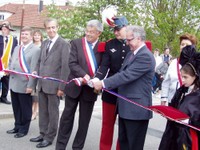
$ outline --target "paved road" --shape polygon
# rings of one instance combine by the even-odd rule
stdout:
[[[13,128],[13,121],[14,121],[11,114],[8,114],[9,113],[11,112],[11,105],[9,105],[1,104],[0,102],[0,150],[36,150],[37,148],[35,147],[36,143],[33,143],[29,142],[29,139],[38,135],[39,131],[38,130],[38,118],[35,120],[31,122],[31,126],[28,135],[22,138],[18,139],[14,138],[13,135],[10,135],[6,133],[7,130]],[[98,146],[100,134],[101,126],[101,102],[102,101],[98,100],[95,105],[94,111],[92,117],[89,129],[87,138],[85,144],[84,150],[98,150]],[[153,119],[151,119],[149,126],[145,144],[144,150],[157,150],[164,127],[165,127],[166,119],[155,113]],[[71,150],[72,140],[76,131],[77,127],[77,121],[78,111],[76,114],[76,118],[71,138],[68,145],[67,150]],[[55,140],[54,143],[50,146],[46,148],[43,148],[43,150],[54,150],[55,148]],[[118,122],[116,122],[115,134],[114,143],[115,143],[116,143]],[[64,101],[61,101],[60,110],[62,112],[64,105]],[[158,104],[159,100],[155,98],[154,99],[154,104]],[[114,145],[112,149],[113,150],[115,150],[115,144]],[[3,113],[7,114],[3,116]]]

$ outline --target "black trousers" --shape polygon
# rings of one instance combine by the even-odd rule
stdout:
[[[0,81],[2,84],[2,91],[1,98],[3,98],[3,99],[7,97],[8,92],[9,88],[9,76],[5,75],[7,76],[3,76]]]
[[[27,134],[29,130],[32,114],[32,96],[29,94],[25,94],[13,92],[11,89],[11,96],[12,104],[14,115],[15,121],[15,125],[14,129],[18,130],[19,133],[22,133]]]
[[[65,150],[72,132],[74,122],[74,118],[75,114],[78,104],[79,104],[79,112],[78,129],[75,137],[73,142],[72,149],[75,150],[81,150],[83,149],[88,130],[89,124],[93,110],[94,105],[94,101],[86,101],[82,99],[81,98],[81,94],[78,98],[74,99],[67,96],[66,95],[65,103],[65,107],[61,117],[60,122],[59,130],[56,145],[56,150]]]
[[[149,120],[132,120],[124,119],[119,117],[119,140],[120,150],[143,150],[146,134],[148,126]]]

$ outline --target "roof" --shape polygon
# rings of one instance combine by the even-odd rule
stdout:
[[[46,17],[45,13],[46,14],[47,14],[46,11],[47,11],[46,6],[43,6],[43,10],[42,13],[39,13],[38,10],[38,5],[34,4],[24,4],[24,13],[23,26],[28,26],[36,28],[44,28],[44,27],[43,23]],[[2,6],[0,6],[0,12],[9,12],[14,14],[7,19],[6,20],[10,22],[11,22],[12,26],[15,26],[20,27],[21,25],[22,12],[23,8],[23,4],[19,4],[9,3]],[[60,7],[62,9],[67,9],[70,7],[68,6],[57,6]],[[0,21],[1,24],[3,22],[1,21]]]

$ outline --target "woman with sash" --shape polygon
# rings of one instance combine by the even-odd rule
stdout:
[[[179,58],[173,60],[172,61],[169,66],[168,70],[162,83],[161,100],[161,105],[167,105],[167,103],[171,103],[171,100],[174,94],[175,94],[176,88],[177,90],[180,86],[181,80],[180,71],[181,65],[179,63]],[[186,33],[181,36],[180,37],[180,50],[181,52],[183,48],[188,45],[197,45],[197,39],[194,35]]]

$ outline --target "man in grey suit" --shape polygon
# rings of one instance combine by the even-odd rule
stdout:
[[[10,76],[9,85],[11,92],[11,97],[13,110],[14,114],[15,124],[14,129],[10,130],[7,131],[8,134],[12,134],[16,133],[14,137],[16,138],[20,138],[24,136],[28,133],[29,128],[32,115],[32,98],[31,93],[34,88],[35,90],[36,84],[36,80],[31,77],[21,75],[13,74],[11,72]],[[26,73],[31,73],[35,68],[40,55],[40,48],[39,48],[32,43],[32,36],[33,30],[29,27],[24,27],[21,33],[21,37],[22,45],[16,47],[14,51],[9,65],[9,69],[15,71]]]
[[[58,124],[59,116],[59,106],[60,102],[59,98],[64,95],[65,84],[63,83],[49,80],[39,79],[38,83],[39,99],[39,124],[40,134],[38,137],[30,139],[31,142],[41,142],[35,146],[38,148],[42,148],[51,145],[57,133]],[[39,64],[37,70],[39,76],[46,76],[55,78],[67,81],[68,71],[69,73],[68,64],[68,60],[70,48],[70,44],[58,35],[57,30],[58,32],[58,25],[57,20],[52,18],[48,18],[44,23],[47,34],[49,38],[42,43],[41,48],[41,55],[39,60]]]
[[[131,52],[128,53],[124,61],[124,63],[119,72],[112,76],[102,81],[94,82],[94,86],[96,90],[101,90],[103,87],[107,89],[111,89],[118,88],[118,94],[119,94],[131,100],[132,101],[144,106],[148,106],[152,105],[151,84],[153,78],[155,65],[155,61],[153,56],[146,46],[145,43],[146,34],[143,28],[139,26],[128,26],[126,32],[127,32],[126,36],[127,44],[130,46]],[[143,150],[146,133],[148,127],[149,119],[152,118],[152,112],[149,111],[128,102],[118,97],[119,126],[119,134],[120,150]]]

